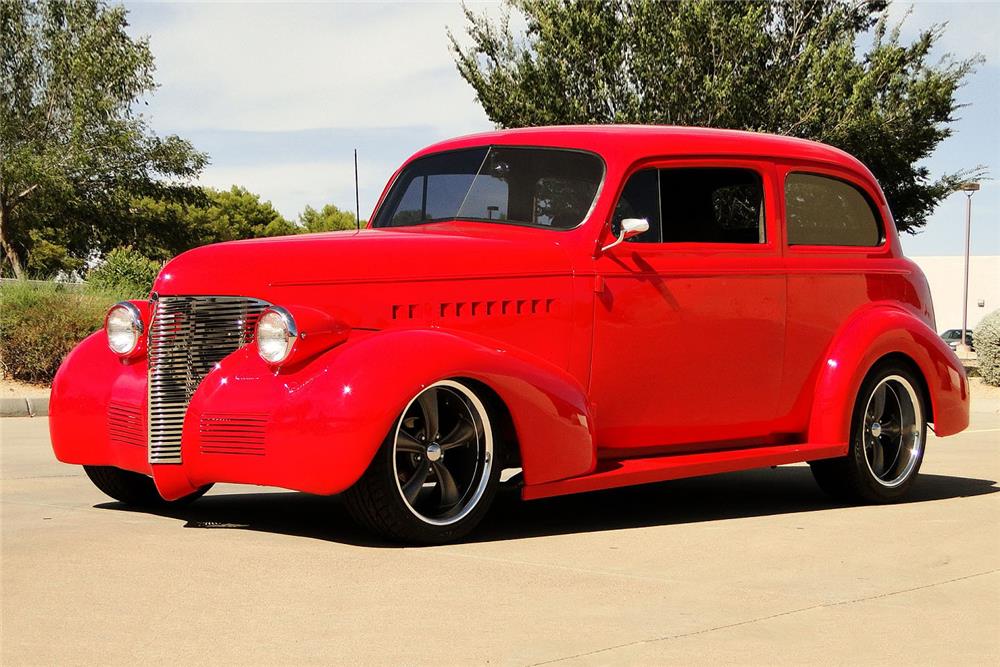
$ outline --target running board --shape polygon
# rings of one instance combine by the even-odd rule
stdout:
[[[768,446],[657,457],[599,461],[596,471],[587,475],[534,485],[525,486],[522,490],[522,497],[527,500],[691,477],[729,472],[843,456],[847,449],[846,444],[806,444]]]

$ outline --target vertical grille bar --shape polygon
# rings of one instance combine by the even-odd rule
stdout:
[[[192,396],[199,383],[218,362],[252,340],[257,319],[270,304],[260,300],[237,297],[187,296],[164,296],[154,300],[148,347],[148,455],[150,463],[181,463],[181,433],[186,412]]]

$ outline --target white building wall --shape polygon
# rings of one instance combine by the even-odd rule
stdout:
[[[910,258],[919,265],[928,279],[935,309],[938,332],[962,327],[962,303],[964,264],[964,256],[923,256]],[[1000,255],[981,255],[970,257],[968,320],[969,329],[973,329],[985,315],[1000,308]]]

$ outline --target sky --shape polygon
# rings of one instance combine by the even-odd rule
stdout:
[[[127,2],[132,35],[149,37],[160,86],[142,110],[157,133],[177,133],[210,155],[211,162],[200,183],[222,189],[238,183],[268,200],[285,216],[294,220],[304,207],[332,203],[351,211],[354,206],[353,149],[358,149],[361,215],[368,218],[388,178],[409,155],[434,141],[493,128],[456,68],[448,47],[447,28],[464,40],[464,18],[458,2],[308,3],[193,2],[189,3]],[[922,27],[948,22],[936,56],[950,53],[961,59],[979,53],[987,59],[959,92],[960,118],[953,126],[954,134],[925,162],[933,176],[981,164],[1000,180],[1000,41],[995,34],[1000,21],[1000,3],[920,2],[894,4],[890,10],[894,19],[904,19],[903,37],[912,39]],[[966,195],[956,193],[939,205],[922,234],[903,237],[904,250],[911,256],[962,254]],[[1000,254],[1000,181],[987,179],[973,199],[973,254]],[[468,3],[475,10],[501,14],[497,3]]]

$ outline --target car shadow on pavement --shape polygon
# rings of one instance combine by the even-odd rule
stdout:
[[[502,488],[489,515],[466,541],[479,542],[745,518],[829,510],[843,506],[819,491],[807,466],[793,466],[716,475],[525,502],[521,501],[517,487]],[[211,529],[237,529],[268,532],[370,547],[399,547],[374,537],[353,524],[338,497],[325,497],[293,492],[243,493],[214,495],[210,493],[191,505],[152,512],[184,522],[185,527]],[[981,495],[1000,491],[996,481],[922,473],[904,504]],[[138,511],[112,501],[95,507],[123,511]]]

